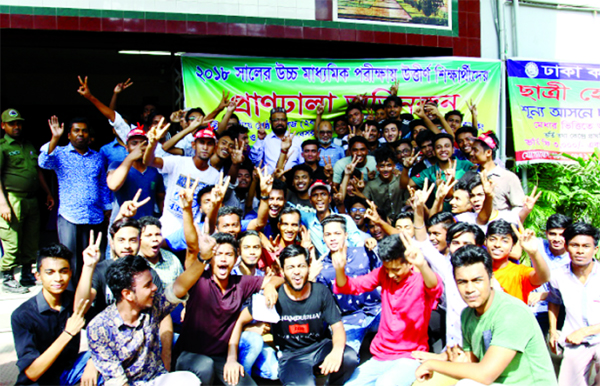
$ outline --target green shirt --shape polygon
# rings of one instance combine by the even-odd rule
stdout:
[[[34,193],[39,189],[40,185],[37,168],[38,164],[38,154],[31,142],[24,140],[21,144],[11,137],[6,134],[0,141],[0,170],[2,183],[6,192],[23,193]]]
[[[463,339],[463,347],[465,351],[470,351],[481,361],[490,346],[503,347],[517,352],[514,358],[502,373],[494,382],[513,386],[548,386],[557,385],[554,370],[542,332],[533,314],[522,301],[503,292],[494,291],[494,298],[490,307],[481,317],[477,316],[474,309],[470,308],[464,309],[461,316]]]
[[[419,188],[423,188],[425,178],[428,178],[429,186],[431,186],[431,184],[436,182],[436,173],[441,170],[438,163],[424,170],[412,178],[412,179]],[[457,160],[456,171],[455,179],[458,180],[464,176],[473,166],[471,162],[464,160]],[[442,171],[442,178],[445,182],[445,175]],[[435,190],[432,194],[432,196],[435,196]]]
[[[385,182],[379,177],[367,183],[363,192],[366,198],[372,201],[382,210],[391,218],[398,214],[409,197],[408,191],[406,190],[400,189],[399,177],[394,176],[391,182],[387,183]]]

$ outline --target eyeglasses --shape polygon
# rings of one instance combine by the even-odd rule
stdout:
[[[357,212],[362,213],[366,212],[366,209],[364,208],[352,208],[351,207],[350,212],[355,213]]]
[[[396,154],[411,154],[411,150],[409,149],[403,149],[405,150],[400,150],[396,151]]]
[[[320,130],[319,133],[322,134],[332,134],[332,131],[328,131]]]

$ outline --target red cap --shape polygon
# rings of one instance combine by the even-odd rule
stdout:
[[[489,134],[494,133],[491,131],[487,131],[489,132],[483,133],[477,138],[477,139],[485,143],[490,147],[488,148],[494,149],[497,147],[497,143],[496,142]]]
[[[331,192],[331,186],[323,181],[319,179],[318,179],[311,185],[308,191],[309,196],[311,195],[313,190],[317,188],[325,188],[330,194]]]
[[[200,130],[194,135],[194,139],[204,138],[208,138],[212,139],[216,141],[216,136],[213,130],[208,128],[206,128],[201,130]]]
[[[143,137],[147,139],[147,137],[146,133],[143,129],[139,128],[134,128],[136,129],[132,129],[128,134],[127,139],[128,142],[132,137]]]

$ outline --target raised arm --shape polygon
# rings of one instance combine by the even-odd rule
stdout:
[[[78,79],[80,83],[80,87],[78,88],[77,92],[92,103],[106,118],[113,122],[115,121],[115,110],[104,104],[95,97],[91,92],[88,85],[88,77],[86,76],[83,81],[79,75]],[[112,96],[115,98],[115,104],[116,102],[116,97]]]
[[[431,121],[425,112],[423,107],[420,102],[419,103],[414,111],[414,113],[419,119],[423,120],[428,129],[432,131],[435,135],[441,133],[440,129]]]
[[[129,77],[125,82],[119,83],[114,88],[112,97],[109,105],[109,109],[114,110],[112,111],[116,110],[117,99],[119,94],[124,90],[129,87],[133,85],[133,83]]]
[[[269,209],[268,200],[273,184],[274,180],[272,175],[268,175],[266,166],[262,172],[260,168],[256,168],[257,172],[259,176],[260,184],[260,204],[258,210],[257,217],[251,221],[248,225],[247,230],[262,230],[266,226],[268,219],[268,213]]]
[[[477,107],[475,103],[474,103],[471,98],[467,104],[467,105],[472,117],[472,126],[476,129],[478,129],[478,116]]]
[[[477,219],[477,223],[480,225],[484,225],[488,224],[490,218],[493,212],[493,204],[494,196],[495,182],[491,181],[487,178],[487,173],[484,169],[484,171],[480,173],[481,181],[485,196],[482,208],[478,214]]]
[[[535,204],[542,194],[541,190],[536,194],[537,189],[537,185],[536,185],[529,196],[525,196],[522,207],[518,214],[521,223],[525,223],[526,219],[533,209]]]
[[[162,149],[167,152],[172,149],[185,137],[189,134],[193,132],[201,126],[201,125],[206,123],[202,120],[195,120],[185,128],[173,136],[162,144]]]
[[[118,191],[122,187],[126,180],[129,172],[134,162],[142,158],[144,154],[143,149],[144,144],[140,143],[130,152],[117,169],[113,170],[107,172],[107,184],[108,188],[112,191]]]
[[[380,217],[377,211],[377,207],[373,201],[367,200],[369,207],[365,213],[365,218],[368,218],[372,222],[378,225],[382,228],[383,232],[387,234],[387,235],[398,234],[400,231],[386,221]]]
[[[440,121],[442,125],[442,126],[446,132],[454,137],[454,132],[450,126],[449,125],[444,116],[439,110],[436,106],[427,106],[428,111],[433,112]]]
[[[423,190],[415,191],[414,199],[411,202],[414,212],[414,219],[415,239],[418,241],[425,241],[428,239],[428,235],[425,222],[425,204],[431,194],[435,186],[433,183],[428,189],[426,183]]]
[[[422,154],[421,151],[415,153],[415,149],[412,149],[411,157],[405,157],[403,160],[403,165],[404,167],[399,178],[400,182],[400,188],[405,189],[409,186],[416,186],[416,185],[409,175],[409,170],[413,167],[417,160],[420,155]]]
[[[160,140],[166,133],[170,125],[169,124],[165,125],[162,129],[159,129],[162,125],[164,118],[162,118],[158,125],[152,128],[147,132],[148,142],[143,158],[144,165],[149,166],[155,167],[162,170],[163,165],[163,161],[161,157],[155,158],[155,151],[156,147]]]
[[[82,313],[85,314],[95,299],[97,292],[92,286],[92,279],[95,268],[100,259],[100,245],[102,238],[102,232],[99,232],[96,240],[94,240],[94,233],[92,229],[90,232],[90,242],[87,248],[83,252],[83,265],[81,275],[75,292],[74,305],[78,305],[83,301],[88,301]]]
[[[214,110],[206,116],[207,121],[208,120],[212,120],[216,118],[220,113],[222,111],[225,109],[229,102],[230,92],[228,91],[223,90],[222,93],[222,97],[220,102]]]
[[[227,128],[228,122],[231,117],[236,109],[237,107],[238,99],[234,97],[228,102],[225,113],[218,125],[217,132],[217,134],[220,134],[224,132]]]
[[[538,241],[533,230],[530,229],[524,230],[521,224],[519,224],[519,228],[515,227],[514,224],[510,224],[517,237],[522,248],[527,253],[531,260],[534,271],[531,272],[529,276],[529,280],[532,285],[537,286],[541,285],[550,280],[551,272],[538,247]]]
[[[210,202],[204,210],[206,214],[206,218],[205,222],[208,223],[208,233],[210,234],[214,233],[216,225],[218,210],[221,206],[228,188],[230,180],[230,177],[228,176],[223,179],[223,173],[221,170],[220,175],[219,182],[215,185],[211,191]]]
[[[49,126],[52,134],[52,137],[50,141],[47,154],[50,155],[55,149],[64,131],[64,123],[59,123],[57,116],[52,116],[48,121]]]

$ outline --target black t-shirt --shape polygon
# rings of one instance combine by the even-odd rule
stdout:
[[[320,283],[308,283],[312,288],[308,298],[301,301],[295,301],[289,298],[282,285],[279,289],[279,294],[276,309],[281,318],[280,322],[272,326],[274,341],[279,350],[284,352],[298,350],[313,344],[331,336],[328,326],[341,321],[341,314],[329,289]]]

